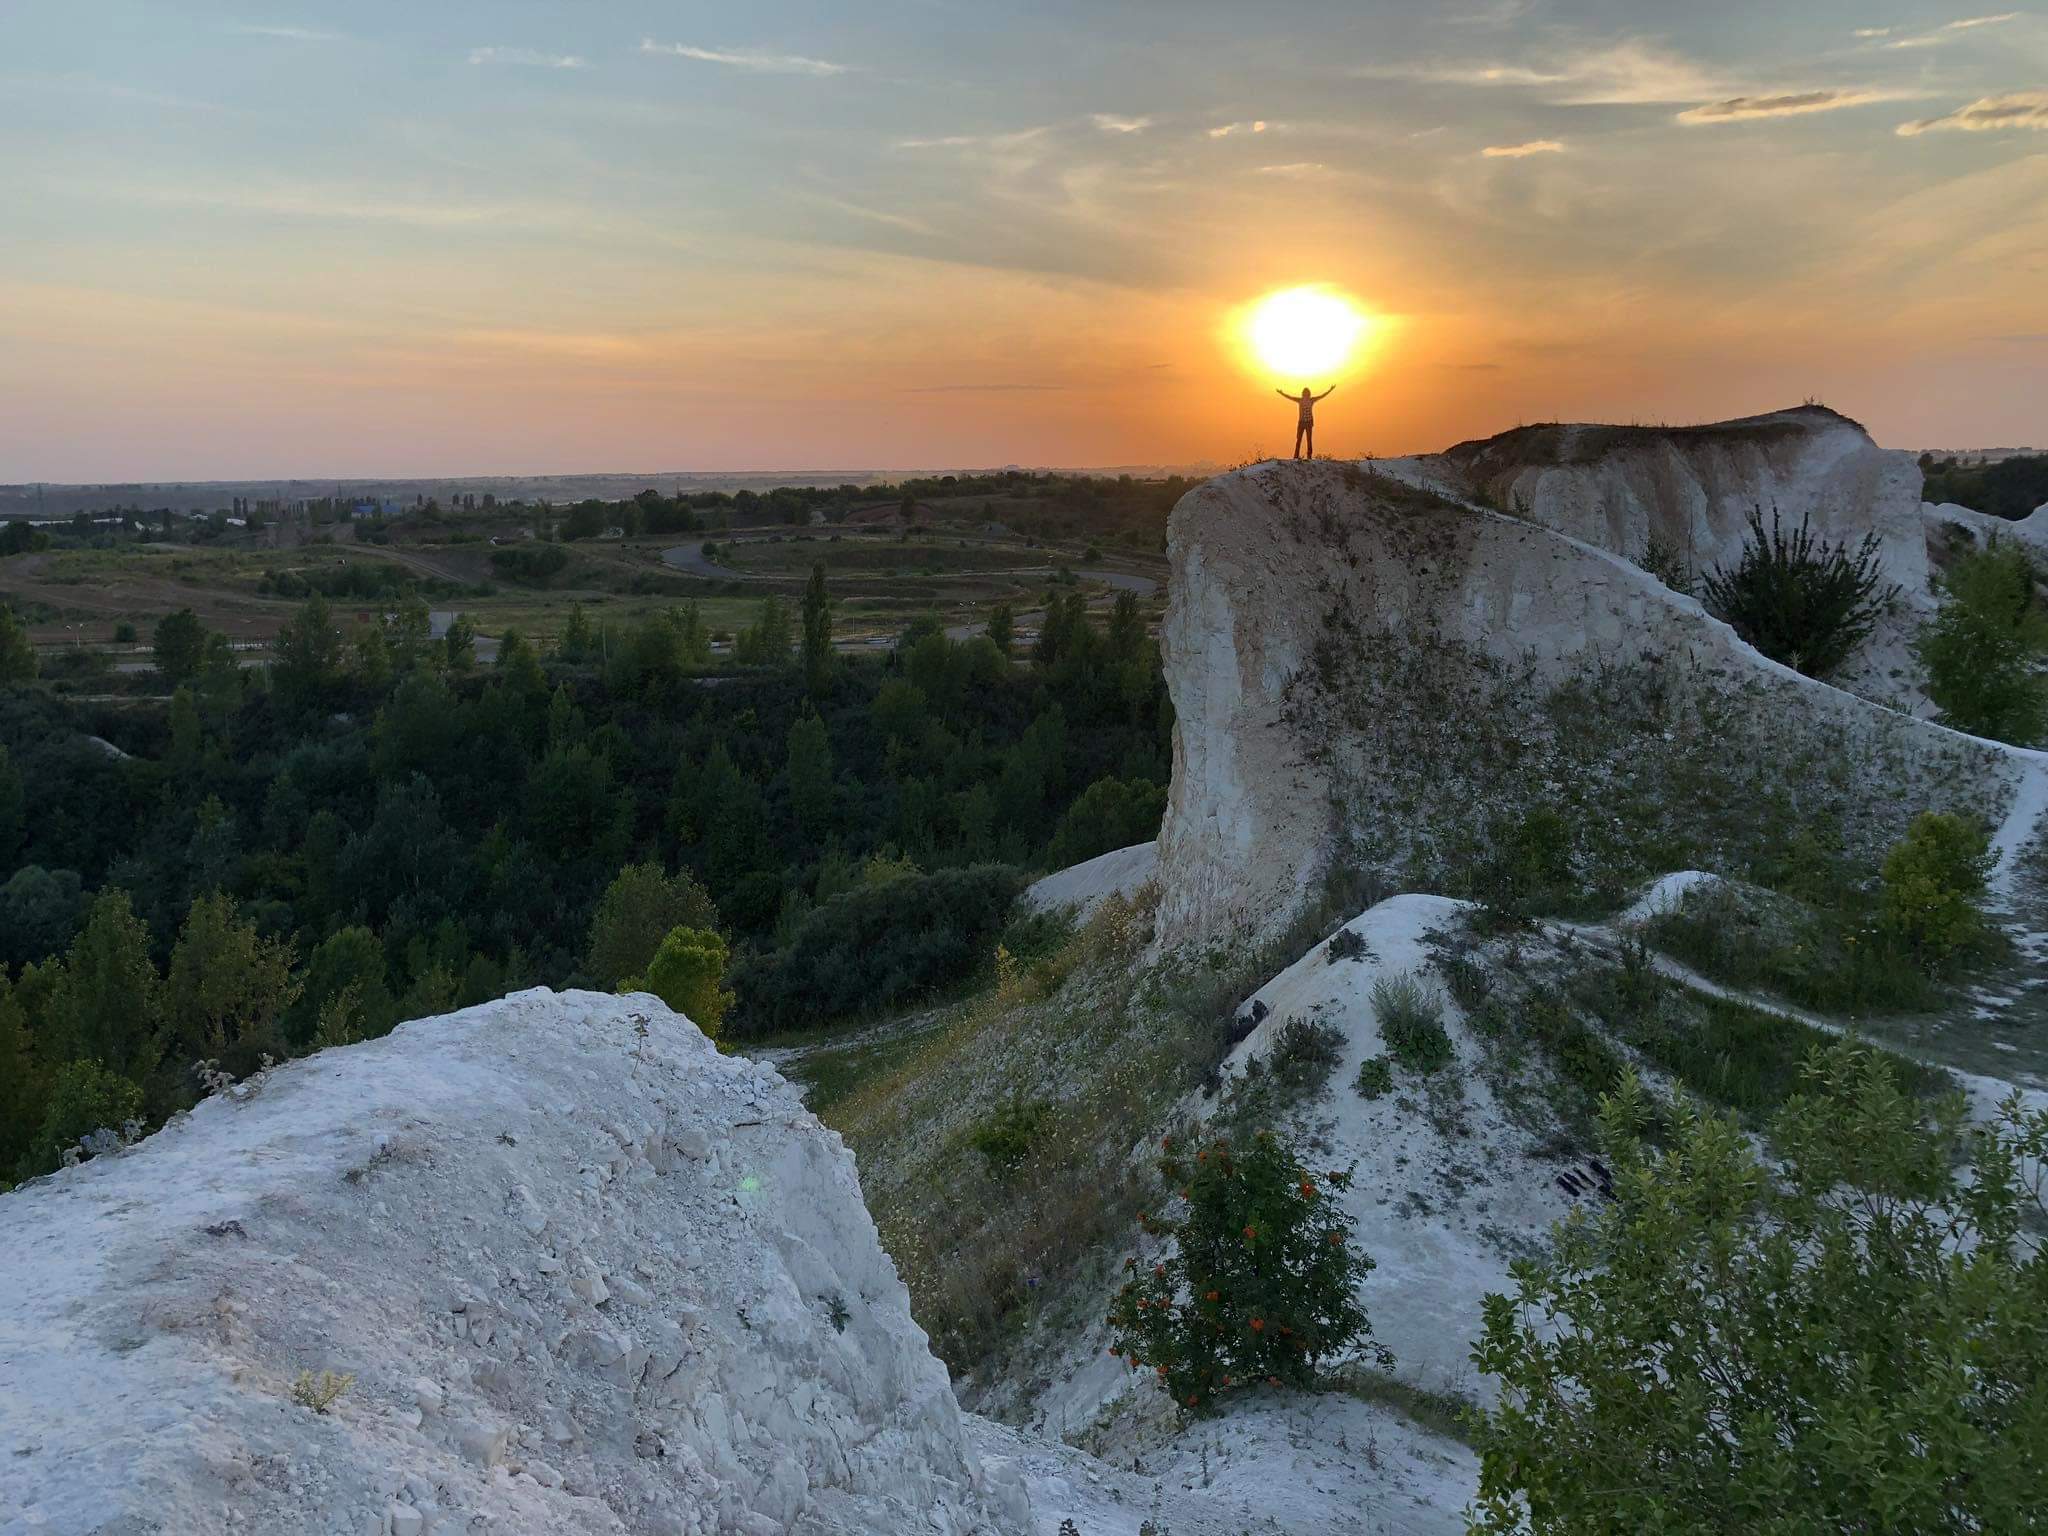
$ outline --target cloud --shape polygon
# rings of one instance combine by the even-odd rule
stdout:
[[[920,394],[959,393],[1064,392],[1069,386],[1053,384],[1010,382],[964,383],[906,387],[903,392]]]
[[[1880,39],[1890,36],[1894,29],[1890,27],[1869,27],[1855,29],[1853,36],[1859,39],[1866,40]]]
[[[1955,20],[1929,32],[1900,37],[1883,43],[1885,48],[1895,50],[1918,49],[1941,46],[1956,39],[1956,35],[1984,27],[2004,24],[2019,18],[2020,12],[2008,12]]]
[[[1000,134],[957,134],[938,136],[905,138],[897,140],[894,147],[906,150],[921,150],[945,148],[984,148],[1007,149],[1022,145],[1045,135],[1049,130],[1044,125]]]
[[[1899,125],[1896,131],[1900,136],[1912,136],[1935,131],[1994,131],[2008,129],[2048,130],[2048,91],[2023,91],[1982,98],[1952,112],[1935,117]]]
[[[484,46],[472,49],[468,61],[473,65],[502,65],[565,69],[581,69],[589,67],[588,61],[577,55],[558,55],[520,47]]]
[[[1843,89],[1823,89],[1769,96],[1749,96],[1728,98],[1687,109],[1676,114],[1676,122],[1688,125],[1703,125],[1814,114],[1898,99],[1905,93],[1872,89],[1847,88]]]
[[[1321,162],[1303,161],[1269,165],[1258,167],[1258,174],[1290,178],[1307,178],[1319,176],[1328,172],[1329,167]]]
[[[1724,93],[1726,87],[1683,56],[1638,40],[1626,40],[1606,47],[1545,55],[1534,63],[1438,64],[1369,66],[1355,72],[1366,78],[1414,79],[1429,83],[1535,90],[1556,105],[1610,105],[1688,103],[1707,100]]]
[[[302,42],[330,42],[342,40],[342,35],[329,31],[291,26],[247,23],[231,23],[224,29],[232,34]]]
[[[1139,133],[1152,126],[1154,120],[1148,116],[1127,118],[1105,113],[1093,113],[1090,118],[1096,128],[1104,133],[1125,134]]]
[[[1239,134],[1258,134],[1266,132],[1269,125],[1265,120],[1234,122],[1207,129],[1207,136],[1213,139],[1220,139]]]
[[[1479,152],[1486,158],[1519,158],[1548,153],[1562,153],[1565,145],[1555,140],[1536,140],[1509,146],[1487,146]]]
[[[793,54],[782,54],[753,50],[715,50],[676,43],[666,44],[643,38],[638,51],[644,54],[667,54],[695,61],[754,72],[827,77],[848,73],[851,66]]]

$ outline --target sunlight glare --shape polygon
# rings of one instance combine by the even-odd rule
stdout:
[[[1242,339],[1253,361],[1285,382],[1316,383],[1341,371],[1372,324],[1346,295],[1325,285],[1306,285],[1272,292],[1250,305],[1241,322]]]

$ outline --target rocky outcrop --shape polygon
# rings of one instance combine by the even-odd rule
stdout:
[[[771,1069],[719,1054],[692,1025],[651,998],[534,991],[291,1063],[202,1106],[150,1139],[0,1198],[0,1529],[41,1533],[254,1532],[317,1536],[797,1533],[1013,1532],[1029,1525],[1015,1482],[993,1487],[968,1446],[944,1368],[931,1355],[863,1205],[850,1154]],[[324,1412],[306,1404],[324,1371],[354,1378]]]
[[[1332,872],[1346,875],[1352,897],[1402,889],[1485,895],[1490,884],[1568,859],[1575,886],[1620,894],[1638,881],[1682,866],[1742,872],[1799,852],[1874,859],[1920,809],[1953,808],[1985,818],[2011,850],[2016,786],[2041,772],[2041,759],[1913,720],[1764,660],[1700,607],[1600,543],[1460,500],[1440,459],[1380,465],[1265,463],[1216,478],[1187,493],[1169,520],[1172,583],[1161,642],[1176,715],[1174,780],[1159,846],[1162,933],[1169,940],[1225,941],[1270,932],[1307,904]],[[1753,449],[1759,463],[1814,450],[1789,436]],[[1908,502],[1915,546],[1924,549],[1917,500]],[[1466,474],[1481,474],[1486,456],[1467,453]]]

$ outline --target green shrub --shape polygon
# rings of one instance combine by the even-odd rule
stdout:
[[[556,544],[535,542],[494,549],[489,558],[494,572],[502,579],[523,585],[546,587],[567,568],[570,562],[569,552]]]
[[[678,1013],[684,1014],[708,1037],[716,1042],[734,995],[723,986],[728,956],[724,941],[715,931],[678,926],[665,936],[643,977],[621,982],[620,992],[651,992]]]
[[[821,903],[803,918],[788,949],[746,958],[734,968],[733,981],[738,1001],[732,1020],[734,1034],[743,1037],[825,1023],[889,1008],[967,978],[992,950],[1023,881],[1017,870],[1004,865],[976,865],[864,884]]]
[[[1316,1019],[1289,1018],[1278,1031],[1267,1059],[1267,1067],[1273,1080],[1288,1097],[1301,1098],[1321,1088],[1328,1080],[1341,1056],[1345,1038],[1342,1030]]]
[[[1390,1058],[1384,1054],[1367,1059],[1361,1063],[1356,1082],[1357,1091],[1366,1099],[1376,1099],[1391,1091],[1393,1086],[1393,1076]]]
[[[66,1153],[102,1129],[119,1133],[141,1118],[144,1108],[142,1088],[91,1060],[74,1060],[57,1069],[44,1106],[43,1119],[17,1174],[23,1178],[53,1171],[60,1166]]]
[[[598,988],[615,991],[624,978],[646,970],[666,936],[677,927],[716,928],[719,914],[706,890],[687,872],[669,875],[660,865],[652,862],[623,867],[606,889],[593,912],[585,962]]]
[[[1453,1062],[1455,1054],[1450,1038],[1441,1021],[1442,1001],[1410,973],[1376,979],[1371,994],[1371,1002],[1390,1056],[1403,1068],[1426,1076]]]
[[[1477,870],[1474,893],[1489,917],[1501,924],[1519,925],[1539,913],[1555,910],[1567,902],[1578,886],[1572,862],[1573,838],[1571,826],[1559,812],[1541,806],[1530,809],[1517,819],[1491,818],[1486,831],[1487,851]]]
[[[1973,734],[2024,745],[2037,743],[2048,730],[2048,678],[2040,670],[2041,657],[2048,652],[2048,617],[2034,591],[2040,574],[2024,549],[1994,536],[1985,549],[1960,556],[1939,579],[1945,602],[1914,640],[1914,650],[1929,674],[1928,693],[1944,723]]]
[[[1768,534],[1757,507],[1749,518],[1750,536],[1733,570],[1716,569],[1703,577],[1702,594],[1706,607],[1764,655],[1811,677],[1827,677],[1866,640],[1899,588],[1883,583],[1878,536],[1868,533],[1854,554],[1812,534],[1807,515],[1788,537],[1774,508]]]
[[[1930,970],[1939,970],[1984,940],[1989,930],[1981,904],[1991,863],[1986,837],[1976,825],[1957,816],[1927,811],[1916,819],[1905,838],[1888,853],[1882,869],[1884,929],[1909,947]]]
[[[1063,868],[1158,836],[1166,801],[1166,786],[1139,779],[1124,781],[1108,775],[1092,783],[1066,810],[1054,835],[1048,857],[1053,866]]]
[[[1497,1401],[1475,1422],[1482,1467],[1472,1529],[1481,1532],[2015,1532],[2037,1528],[2048,1461],[2041,1384],[2048,1376],[2048,1257],[2025,1231],[2042,1213],[2028,1174],[2048,1147],[2048,1117],[2011,1098],[1988,1125],[1972,1126],[1960,1102],[1929,1118],[1874,1055],[1840,1044],[1811,1060],[1803,1090],[1773,1122],[1767,1156],[1740,1126],[1681,1102],[1660,1151],[1643,1136],[1648,1105],[1634,1079],[1601,1116],[1600,1152],[1612,1170],[1613,1199],[1556,1228],[1548,1252],[1514,1266],[1513,1294],[1488,1296],[1474,1362],[1499,1380]]]
[[[1128,1278],[1111,1303],[1111,1352],[1135,1370],[1150,1370],[1183,1411],[1205,1415],[1230,1393],[1258,1386],[1312,1386],[1322,1359],[1341,1352],[1362,1352],[1386,1365],[1392,1357],[1372,1340],[1369,1319],[1356,1293],[1374,1261],[1351,1241],[1350,1224],[1330,1194],[1349,1187],[1349,1173],[1333,1170],[1315,1179],[1286,1140],[1262,1131],[1248,1139],[1207,1141],[1188,1157],[1168,1137],[1160,1167],[1169,1188],[1181,1191],[1176,1217],[1140,1220],[1144,1230],[1171,1243],[1171,1253],[1148,1267],[1127,1259]]]
[[[1020,1090],[970,1130],[968,1141],[984,1158],[991,1174],[1001,1177],[1014,1172],[1025,1160],[1042,1135],[1052,1107],[1043,1101],[1025,1099]]]

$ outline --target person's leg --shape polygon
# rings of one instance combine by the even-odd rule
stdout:
[[[1314,456],[1313,441],[1313,425],[1312,421],[1302,429],[1306,437],[1306,457],[1312,460]]]
[[[1301,458],[1303,435],[1306,429],[1304,425],[1297,423],[1297,434],[1294,442],[1293,457],[1297,459]]]

